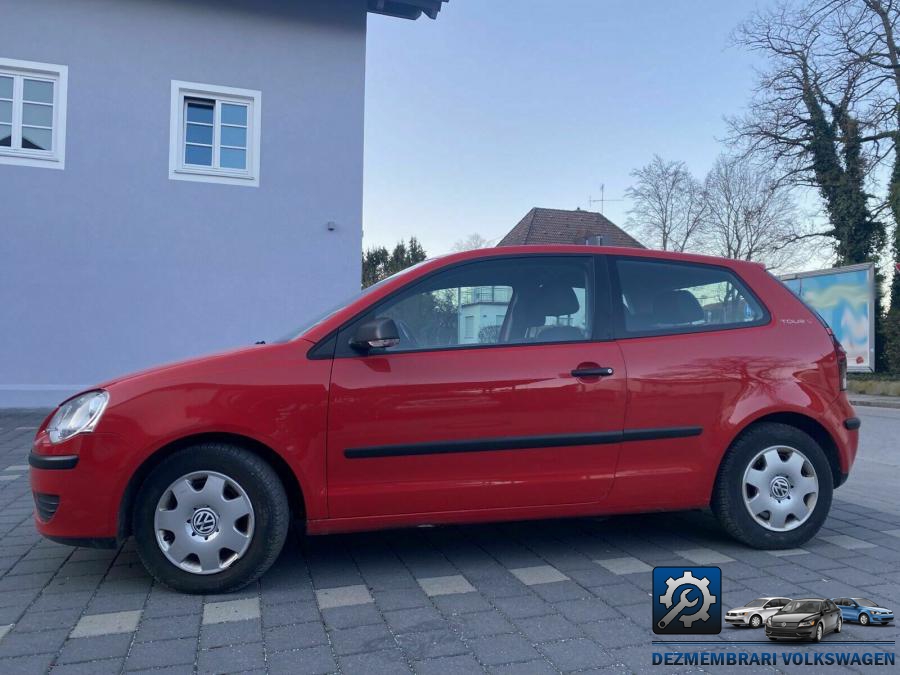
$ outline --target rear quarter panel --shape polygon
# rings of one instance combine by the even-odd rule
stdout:
[[[794,412],[816,419],[831,433],[838,434],[834,402],[838,398],[837,363],[830,337],[818,320],[784,286],[757,265],[736,263],[732,269],[751,287],[768,309],[772,319],[767,325],[687,334],[620,339],[628,371],[628,398],[625,429],[698,426],[703,430],[699,437],[624,443],[609,504],[612,510],[693,508],[707,506],[720,461],[735,438],[749,425],[771,413]]]

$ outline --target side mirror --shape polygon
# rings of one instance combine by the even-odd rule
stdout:
[[[350,342],[352,348],[362,351],[367,351],[371,349],[392,347],[398,345],[400,341],[399,332],[395,322],[389,318],[380,317],[360,324]]]

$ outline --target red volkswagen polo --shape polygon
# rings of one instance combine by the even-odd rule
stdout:
[[[36,528],[52,540],[79,545],[113,545],[131,534],[151,575],[187,593],[235,590],[260,576],[278,556],[292,518],[302,519],[309,535],[405,526],[711,508],[727,532],[750,547],[787,549],[807,541],[819,530],[830,508],[833,488],[845,481],[856,453],[859,422],[845,396],[846,358],[828,329],[800,300],[757,264],[689,255],[601,247],[550,246],[489,249],[453,255],[419,264],[364,291],[357,298],[280,341],[162,367],[110,381],[65,402],[39,428],[30,457]]]

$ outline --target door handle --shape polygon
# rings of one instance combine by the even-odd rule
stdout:
[[[610,367],[587,367],[583,368],[577,368],[571,371],[571,375],[577,378],[596,377],[607,377],[614,374],[614,369]]]

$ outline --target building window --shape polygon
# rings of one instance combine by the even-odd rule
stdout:
[[[65,156],[65,135],[67,80],[67,66],[0,58],[0,163],[63,169]]]
[[[170,129],[170,179],[225,183],[258,187],[259,179],[261,92],[178,81],[173,81]]]

